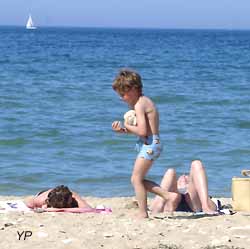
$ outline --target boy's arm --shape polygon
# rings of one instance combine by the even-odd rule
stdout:
[[[144,108],[143,107],[141,104],[137,104],[135,107],[136,117],[137,125],[135,126],[127,124],[129,123],[124,123],[125,128],[130,132],[138,136],[142,137],[147,136],[147,125]]]

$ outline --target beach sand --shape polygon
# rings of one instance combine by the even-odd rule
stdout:
[[[112,208],[113,212],[109,214],[84,213],[80,214],[64,213],[52,213],[16,212],[0,213],[0,249],[46,248],[61,249],[67,248],[86,249],[104,248],[111,249],[160,249],[181,248],[185,249],[198,248],[250,248],[250,213],[237,212],[235,215],[225,215],[209,217],[198,217],[194,216],[190,213],[179,212],[159,214],[155,217],[151,214],[149,219],[138,220],[134,218],[137,212],[137,208],[132,197],[100,198],[84,197],[92,206],[101,205]],[[1,196],[0,200],[20,200],[25,198],[10,196]],[[221,198],[222,204],[231,204],[231,199]]]

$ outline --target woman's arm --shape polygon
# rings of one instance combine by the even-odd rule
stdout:
[[[80,195],[74,192],[72,192],[72,197],[77,201],[79,209],[80,208],[92,208],[85,200],[80,197]]]
[[[34,209],[35,207],[34,197],[29,197],[25,199],[24,202],[28,208]]]

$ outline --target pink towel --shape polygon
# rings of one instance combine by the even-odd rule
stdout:
[[[110,208],[100,208],[102,209],[96,208],[59,208],[61,209],[54,208],[51,208],[43,210],[46,212],[59,212],[76,213],[103,213],[107,214],[108,213],[112,213],[112,209]]]

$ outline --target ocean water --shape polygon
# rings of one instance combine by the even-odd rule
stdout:
[[[132,135],[114,134],[111,129],[112,120],[123,120],[123,114],[128,108],[125,103],[121,102],[111,87],[112,82],[119,69],[123,67],[135,68],[142,76],[145,95],[150,96],[156,103],[160,112],[160,121],[161,139],[164,144],[164,151],[149,172],[148,177],[159,183],[162,176],[167,168],[174,167],[178,173],[188,172],[192,159],[201,159],[206,167],[209,181],[209,191],[211,195],[231,197],[231,177],[240,175],[240,170],[250,168],[250,31],[208,30],[181,30],[78,28],[40,28],[36,30],[26,30],[22,27],[0,27],[0,190],[0,195],[28,195],[59,184],[65,184],[81,194],[87,196],[109,197],[114,196],[132,196],[134,192],[130,182],[130,178],[136,153],[134,149],[136,138]]]

